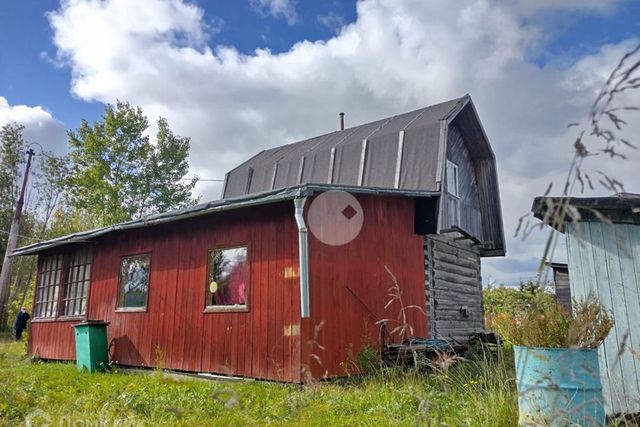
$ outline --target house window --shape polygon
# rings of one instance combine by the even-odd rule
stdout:
[[[91,251],[87,248],[73,253],[70,257],[67,264],[64,291],[62,302],[61,312],[63,316],[80,316],[86,314],[91,270]]]
[[[63,259],[62,255],[57,255],[46,257],[41,259],[39,265],[39,271],[38,284],[36,289],[35,304],[35,318],[49,318],[57,316],[57,308],[58,296],[61,280],[63,264]]]
[[[246,246],[222,249],[216,249],[209,252],[208,261],[208,267],[207,300],[206,304],[208,308],[224,307],[228,308],[233,307],[242,308],[246,307],[247,301],[247,295],[249,280],[249,267],[247,259],[248,250]]]
[[[149,284],[150,268],[150,254],[143,254],[134,256],[124,257],[121,262],[119,286],[117,304],[117,309],[121,309],[126,310],[130,309],[137,310],[142,310],[146,309]]]
[[[446,166],[447,190],[448,193],[454,196],[459,197],[459,183],[458,166],[454,163],[448,160],[447,159]]]

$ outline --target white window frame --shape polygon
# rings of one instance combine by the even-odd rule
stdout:
[[[122,256],[120,259],[118,278],[118,287],[116,297],[116,305],[115,312],[146,312],[148,307],[150,287],[151,284],[152,252],[143,252],[145,253],[140,253]],[[146,259],[146,262],[148,271],[146,273],[146,287],[145,302],[143,306],[136,306],[126,305],[125,300],[125,295],[128,291],[125,291],[126,281],[126,273],[124,270],[125,261],[136,258]]]
[[[454,163],[447,159],[446,164],[446,175],[447,189],[447,193],[452,195],[459,198],[459,176],[458,165]]]
[[[251,280],[250,263],[249,259],[250,255],[250,249],[249,244],[245,243],[237,245],[216,247],[208,251],[207,258],[207,285],[205,309],[204,313],[215,312],[231,312],[235,311],[242,312],[247,312],[248,310],[250,288]],[[216,304],[213,300],[213,293],[211,292],[209,287],[214,276],[216,274],[212,265],[211,264],[211,255],[217,251],[225,252],[229,250],[245,250],[245,260],[247,271],[247,281],[245,291],[245,302],[242,304]]]
[[[64,269],[65,263],[63,254],[57,254],[39,258],[38,278],[36,289],[34,296],[35,301],[34,308],[34,319],[54,319],[58,317],[59,309],[59,296],[63,281]]]

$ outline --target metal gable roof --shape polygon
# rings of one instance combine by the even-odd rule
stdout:
[[[303,184],[332,184],[353,186],[433,191],[437,190],[441,121],[447,119],[466,104],[470,97],[466,96],[403,114],[263,151],[229,172],[226,177],[223,198],[256,193]]]

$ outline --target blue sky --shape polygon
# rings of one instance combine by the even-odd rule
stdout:
[[[57,0],[8,0],[0,4],[0,96],[7,97],[11,104],[43,105],[69,128],[75,128],[82,118],[92,120],[98,118],[103,109],[102,103],[79,100],[70,94],[71,70],[67,67],[56,67],[44,57],[55,58],[56,49],[52,42],[53,33],[46,16],[47,12],[57,9],[61,3]],[[209,40],[212,45],[219,44],[233,46],[243,53],[250,53],[257,48],[268,48],[275,53],[285,52],[295,43],[304,40],[316,41],[330,38],[337,30],[329,24],[352,23],[356,18],[356,2],[348,0],[312,1],[299,1],[296,5],[297,20],[292,24],[280,16],[273,16],[257,11],[249,1],[201,0],[196,2],[205,12],[206,21],[215,29]],[[627,1],[610,13],[596,15],[577,11],[569,15],[545,17],[559,29],[550,35],[550,42],[540,51],[531,53],[541,65],[549,61],[578,57],[596,51],[602,44],[618,42],[631,36],[640,34],[640,2]],[[323,17],[329,17],[328,22],[323,23]]]
[[[71,70],[66,67],[56,67],[44,58],[45,53],[49,58],[56,58],[56,49],[52,42],[53,33],[46,16],[47,12],[55,10],[60,6],[59,0],[10,0],[0,3],[0,40],[2,45],[0,51],[0,96],[7,97],[12,104],[43,105],[69,128],[75,128],[82,118],[91,120],[99,118],[103,108],[102,103],[81,101],[70,95]],[[294,23],[289,23],[283,17],[267,15],[248,1],[202,0],[195,2],[204,9],[206,20],[213,29],[209,42],[213,45],[228,45],[236,47],[240,52],[251,53],[257,48],[268,48],[275,53],[287,51],[295,43],[302,40],[324,40],[334,35],[337,28],[332,26],[353,22],[356,16],[355,1],[334,0],[328,1],[305,1],[298,3],[296,10],[298,17]]]
[[[483,266],[486,280],[513,282],[532,276],[545,236],[533,237],[524,242],[512,237],[518,218],[527,211],[534,196],[543,193],[550,181],[562,180],[571,157],[576,129],[567,129],[565,124],[583,120],[596,93],[621,55],[640,42],[640,0],[377,0],[344,1],[244,0],[227,1],[151,0],[7,0],[0,3],[0,124],[15,120],[25,124],[27,137],[59,153],[66,149],[65,129],[75,129],[83,118],[92,121],[100,117],[104,104],[122,100],[141,106],[153,123],[159,115],[167,118],[173,130],[192,139],[191,172],[205,178],[222,178],[224,173],[257,151],[335,130],[338,111],[346,111],[347,126],[363,123],[470,93],[497,155],[508,257],[487,261]],[[630,178],[628,190],[640,192],[640,178],[632,160],[610,167]],[[205,200],[219,197],[220,183],[202,181],[195,190]],[[640,130],[637,120],[630,123],[629,139],[637,141]],[[610,166],[596,161],[598,170]],[[629,101],[640,103],[640,96]]]

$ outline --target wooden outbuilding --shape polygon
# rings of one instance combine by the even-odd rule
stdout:
[[[552,270],[554,293],[557,301],[564,306],[567,310],[572,310],[572,299],[570,285],[569,269],[567,263],[554,262],[550,262],[546,265]]]
[[[347,362],[366,345],[377,347],[381,321],[387,321],[389,331],[401,324],[411,326],[413,335],[423,337],[450,337],[462,341],[483,328],[480,257],[505,255],[495,158],[469,95],[445,103],[292,144],[264,151],[228,173],[222,200],[43,242],[18,249],[13,255],[38,255],[38,269],[28,353],[47,359],[72,360],[75,356],[73,325],[84,319],[107,321],[111,362],[119,365],[152,367],[161,363],[168,369],[297,382],[310,378],[344,376]],[[391,337],[395,342],[407,337],[398,334]]]
[[[609,197],[563,199],[559,198],[539,197],[534,200],[533,211],[536,216],[565,234],[567,240],[568,262],[572,298],[579,300],[593,293],[606,308],[613,314],[615,325],[599,350],[600,369],[607,413],[611,415],[622,413],[640,413],[640,195],[624,193]],[[572,215],[562,219],[563,205],[571,206]]]

